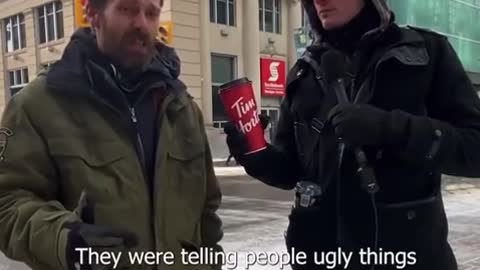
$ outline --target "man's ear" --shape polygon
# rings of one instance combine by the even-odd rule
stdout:
[[[100,15],[99,10],[94,8],[89,4],[87,2],[85,9],[86,7],[86,12],[87,18],[90,24],[93,29],[97,29],[99,26]]]

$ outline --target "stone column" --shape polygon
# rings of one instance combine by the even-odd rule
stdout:
[[[260,72],[260,46],[259,23],[259,7],[258,0],[242,0],[243,8],[243,53],[244,57],[243,61],[244,65],[244,75],[252,81],[253,86],[258,109],[260,110],[261,106]]]
[[[202,100],[202,111],[206,124],[213,124],[213,119],[212,91],[211,72],[211,63],[210,40],[210,30],[209,7],[209,1],[201,0],[200,3],[200,48],[201,78]]]

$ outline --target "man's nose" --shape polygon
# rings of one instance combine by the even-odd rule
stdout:
[[[144,12],[138,12],[134,17],[132,22],[133,26],[137,28],[144,29],[147,25],[147,18]]]

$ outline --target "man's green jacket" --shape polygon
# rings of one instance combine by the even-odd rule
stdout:
[[[149,266],[129,265],[128,261],[122,260],[118,269],[211,269],[211,266],[186,266],[181,264],[181,249],[209,247],[219,250],[218,242],[222,237],[221,222],[216,213],[221,201],[221,193],[213,168],[211,155],[200,110],[186,91],[170,92],[161,102],[157,118],[158,138],[152,197],[131,134],[117,114],[92,93],[87,91],[54,91],[47,86],[47,75],[41,74],[13,98],[5,109],[0,131],[0,248],[9,258],[26,262],[32,269],[65,269],[64,252],[68,230],[61,227],[66,223],[80,219],[73,212],[81,193],[85,190],[95,202],[94,215],[95,224],[107,225],[132,231],[139,237],[139,244],[133,251],[174,251],[176,263],[172,265]],[[78,87],[73,82],[71,88]]]

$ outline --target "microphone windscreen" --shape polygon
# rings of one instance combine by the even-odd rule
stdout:
[[[344,78],[346,76],[347,70],[345,56],[337,50],[329,50],[323,54],[321,60],[321,64],[327,83],[330,83],[340,78]]]

